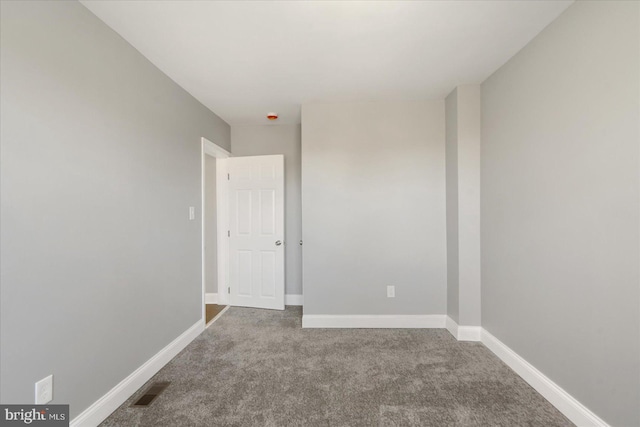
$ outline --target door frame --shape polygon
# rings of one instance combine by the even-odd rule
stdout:
[[[205,246],[206,236],[205,211],[206,181],[205,177],[206,167],[206,155],[216,158],[216,201],[217,223],[217,251],[218,303],[222,305],[228,305],[228,292],[225,292],[229,282],[229,250],[228,239],[222,237],[227,234],[229,223],[227,165],[226,159],[232,156],[230,152],[202,136],[201,141],[201,259],[202,269],[201,273],[202,285],[202,318],[205,322],[206,286],[206,267]]]

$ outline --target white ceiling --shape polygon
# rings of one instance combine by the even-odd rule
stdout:
[[[230,124],[267,124],[266,114],[272,110],[281,114],[278,123],[299,123],[301,103],[319,101],[349,101],[443,99],[456,85],[481,82],[502,65],[570,5],[572,1],[341,1],[84,1],[83,4],[136,48],[177,83]]]

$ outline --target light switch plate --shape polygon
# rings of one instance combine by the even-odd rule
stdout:
[[[390,298],[394,298],[395,296],[395,286],[391,285],[388,285],[387,288],[387,297]]]
[[[189,207],[189,220],[194,220],[195,218],[195,207]]]
[[[35,404],[47,404],[53,400],[53,376],[49,374],[49,376],[35,383]]]

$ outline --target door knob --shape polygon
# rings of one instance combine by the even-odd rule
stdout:
[[[282,242],[279,240],[278,239],[275,243],[276,246],[278,246],[282,245]]]

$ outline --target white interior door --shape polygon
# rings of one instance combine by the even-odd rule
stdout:
[[[230,305],[284,310],[284,159],[283,155],[270,155],[268,156],[234,157],[228,159],[230,216],[229,247],[230,251],[229,292]]]

